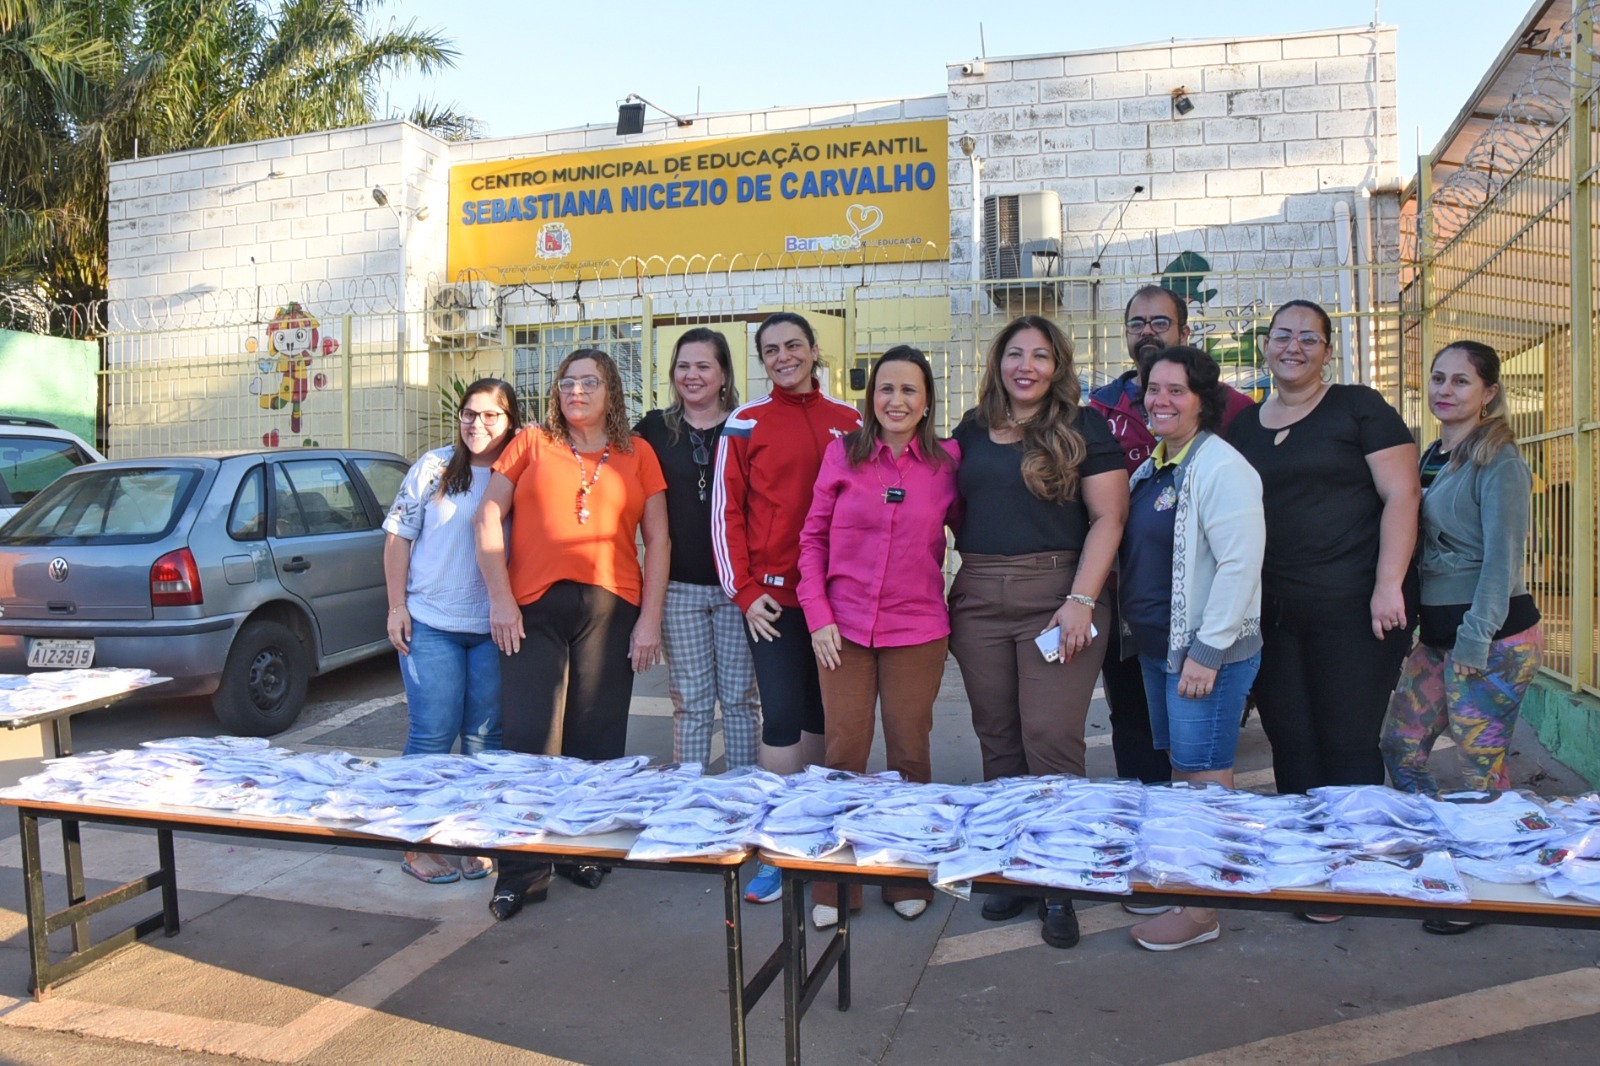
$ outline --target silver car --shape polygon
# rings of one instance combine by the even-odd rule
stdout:
[[[0,672],[95,666],[147,668],[173,679],[169,695],[209,695],[218,718],[234,734],[267,736],[289,728],[302,708],[310,676],[387,651],[382,520],[408,468],[400,457],[383,452],[309,449],[251,453],[222,458],[165,458],[104,462],[70,471],[41,492],[0,531]]]

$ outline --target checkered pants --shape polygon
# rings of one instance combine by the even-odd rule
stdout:
[[[716,702],[721,702],[727,769],[749,766],[756,762],[761,720],[755,673],[744,631],[744,619],[736,604],[727,598],[719,586],[669,582],[665,600],[662,634],[669,672],[669,690],[674,706],[674,760],[709,765]]]

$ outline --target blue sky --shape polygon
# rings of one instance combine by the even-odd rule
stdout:
[[[1528,8],[1524,0],[1320,0],[1314,3],[1263,4],[1260,0],[1143,0],[1134,3],[919,0],[915,2],[815,0],[795,5],[705,0],[698,2],[618,0],[557,4],[534,0],[391,0],[373,14],[442,30],[462,53],[455,69],[428,79],[412,77],[393,83],[387,102],[401,110],[420,97],[457,105],[488,123],[493,137],[615,121],[617,103],[633,92],[674,113],[729,111],[943,93],[945,63],[978,54],[981,31],[989,56],[1104,49],[1159,40],[1263,35],[1369,24],[1375,17],[1397,27],[1401,173],[1413,172],[1419,126],[1424,151],[1433,147]]]

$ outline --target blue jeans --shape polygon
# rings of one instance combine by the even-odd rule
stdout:
[[[1260,665],[1260,652],[1245,660],[1221,666],[1210,694],[1198,699],[1178,695],[1179,673],[1168,673],[1164,660],[1139,654],[1149,708],[1154,748],[1167,751],[1174,771],[1191,772],[1227,770],[1233,767],[1244,704]]]
[[[501,748],[501,699],[500,654],[490,635],[440,630],[413,619],[409,655],[399,656],[408,707],[409,729],[404,755],[449,753],[459,736],[463,755]]]

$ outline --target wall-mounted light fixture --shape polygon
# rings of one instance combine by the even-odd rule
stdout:
[[[668,112],[639,95],[630,93],[618,107],[617,136],[639,134],[643,129],[645,107],[648,106],[673,119],[679,128],[691,126],[693,120]]]
[[[1186,87],[1181,86],[1175,89],[1171,90],[1172,106],[1174,117],[1181,117],[1186,115],[1194,109],[1194,104],[1187,92]]]
[[[381,207],[386,207],[399,218],[403,218],[403,212],[410,215],[415,221],[423,221],[428,217],[430,210],[426,204],[414,209],[403,209],[392,204],[386,191],[380,186],[374,186],[371,192],[372,199]]]

